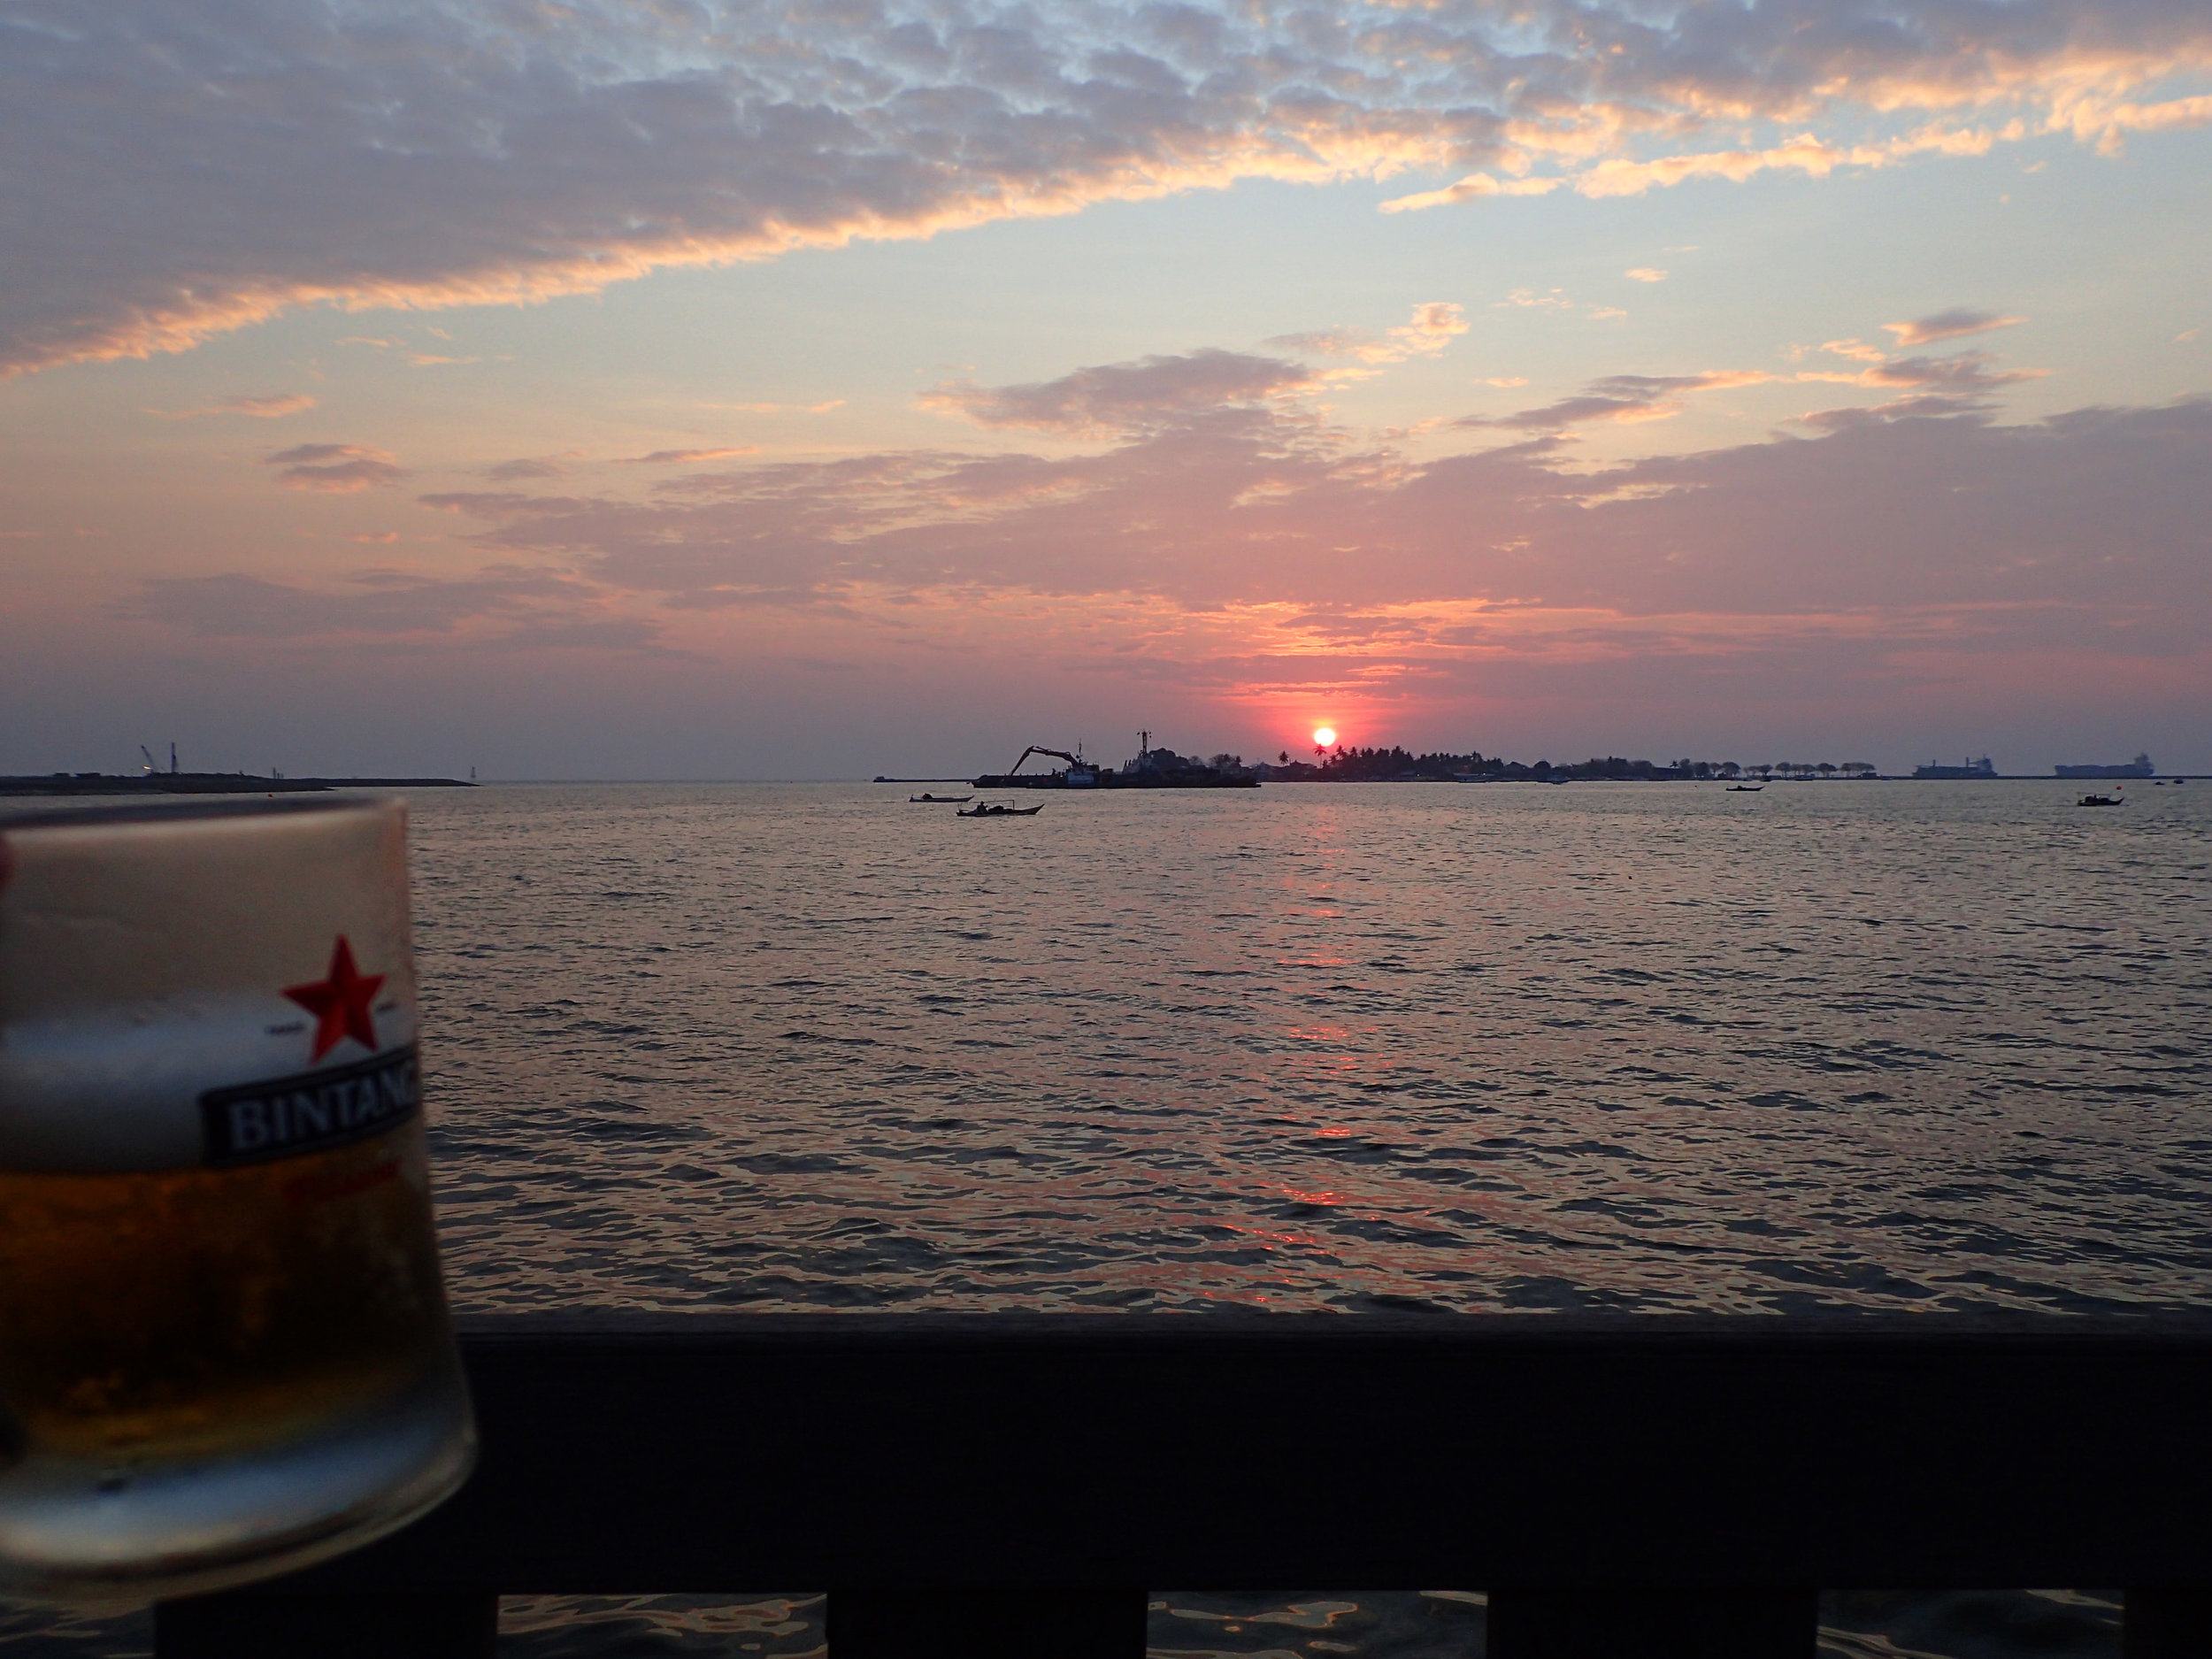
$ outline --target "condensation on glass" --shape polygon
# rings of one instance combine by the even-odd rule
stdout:
[[[436,1256],[423,1135],[402,804],[354,799],[134,808],[0,819],[0,1595],[61,1601],[136,1601],[233,1586],[337,1554],[405,1524],[457,1489],[472,1466],[476,1443]]]

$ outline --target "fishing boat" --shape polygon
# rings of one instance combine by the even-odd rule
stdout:
[[[926,791],[923,795],[909,797],[910,803],[920,803],[956,804],[964,803],[973,799],[972,794],[956,797],[940,797]]]
[[[2081,807],[2112,807],[2124,804],[2124,797],[2117,794],[2109,796],[2092,792],[2080,797],[2077,804]]]
[[[1757,793],[1763,789],[1763,785],[1748,786],[1738,784],[1732,785],[1726,792],[1732,793]]]
[[[1034,816],[1042,810],[1042,804],[1023,808],[1013,807],[998,803],[984,803],[969,810],[958,811],[956,816],[965,818],[998,818],[1022,816]]]

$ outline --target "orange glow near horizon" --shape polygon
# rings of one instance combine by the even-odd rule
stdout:
[[[1322,726],[1315,729],[1312,734],[1315,744],[1325,748],[1336,742],[1337,733],[1333,726]]]

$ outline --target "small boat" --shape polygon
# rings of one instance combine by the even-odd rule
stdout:
[[[1739,784],[1732,785],[1726,792],[1732,793],[1755,793],[1761,792],[1764,785],[1748,786]]]
[[[967,803],[972,799],[972,795],[964,795],[956,797],[940,797],[926,791],[923,795],[909,797],[910,803],[922,803],[956,804]]]
[[[1043,809],[1041,804],[1024,808],[1020,808],[997,803],[984,803],[969,810],[958,811],[956,816],[964,818],[996,818],[1036,816]]]
[[[2119,795],[2108,795],[2093,793],[2080,796],[2077,805],[2083,807],[2111,807],[2124,804],[2124,797]]]

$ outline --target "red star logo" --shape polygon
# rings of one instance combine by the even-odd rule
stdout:
[[[337,938],[326,979],[287,988],[282,994],[316,1017],[318,1022],[311,1062],[319,1060],[346,1038],[352,1038],[373,1051],[376,1041],[370,1004],[386,978],[382,975],[361,975],[357,971],[349,942],[342,934]]]

